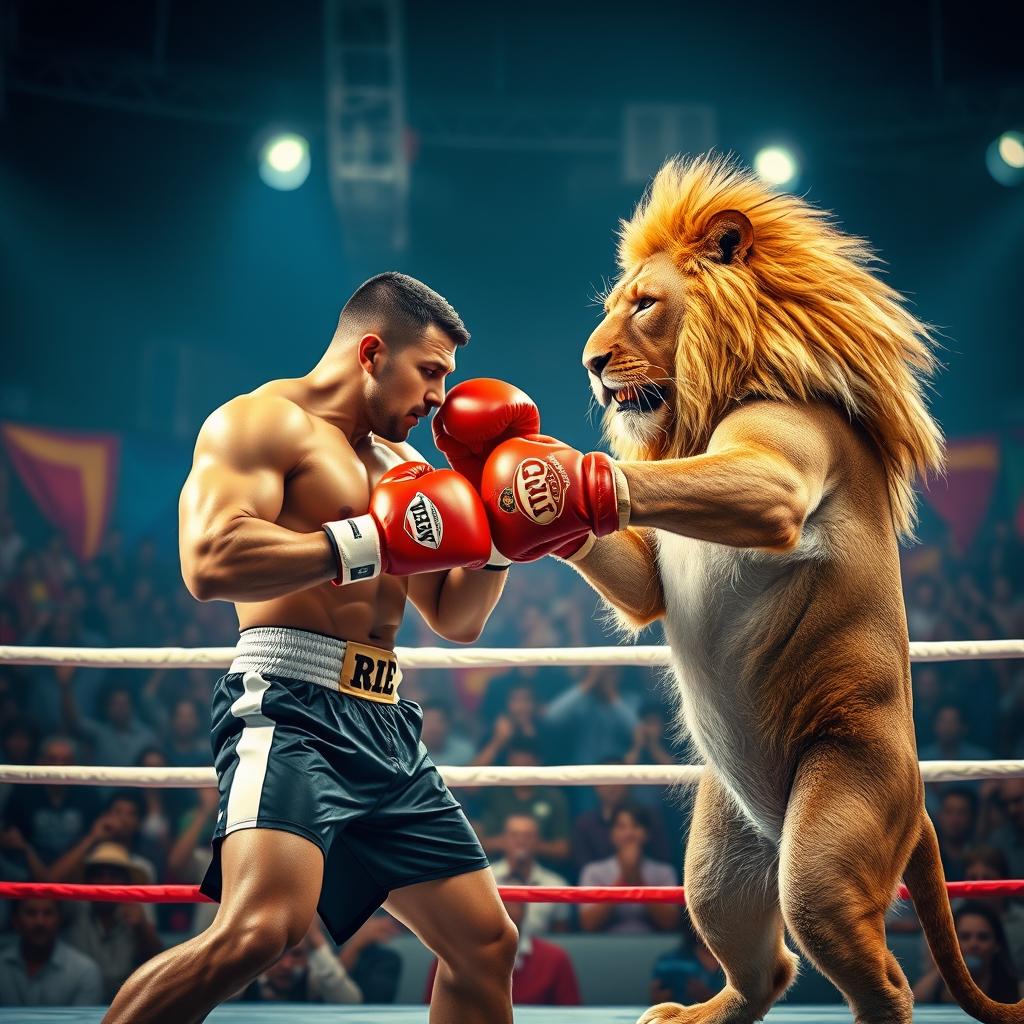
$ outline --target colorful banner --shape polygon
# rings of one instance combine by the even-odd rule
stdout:
[[[1024,430],[1016,430],[1009,434],[1004,445],[1004,454],[1008,492],[1011,503],[1011,515],[1019,537],[1024,537]]]
[[[985,435],[948,441],[945,477],[933,478],[924,492],[925,498],[949,529],[957,550],[966,551],[987,516],[994,493],[1000,466],[1000,446],[998,437]]]
[[[91,559],[99,550],[110,515],[117,483],[120,443],[116,435],[58,431],[5,423],[0,426],[6,451],[17,474],[45,517],[65,535],[70,546],[81,559]]]

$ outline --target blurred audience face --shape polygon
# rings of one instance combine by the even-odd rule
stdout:
[[[114,799],[110,805],[106,814],[114,826],[110,838],[115,841],[123,843],[127,846],[131,846],[141,825],[139,810],[133,801],[126,799]]]
[[[288,993],[308,970],[308,958],[304,948],[301,944],[288,949],[273,966],[264,972],[264,979],[273,990],[280,993]]]
[[[634,845],[644,846],[647,840],[647,830],[634,816],[632,811],[624,809],[617,812],[612,822],[610,836],[613,847],[618,850]]]
[[[116,728],[123,728],[130,724],[134,715],[134,702],[130,691],[123,689],[114,689],[109,693],[105,705],[105,715],[108,722]]]
[[[525,685],[513,687],[508,693],[506,703],[506,711],[513,724],[520,728],[533,725],[536,714],[536,700],[532,687]]]
[[[952,744],[957,742],[963,737],[965,730],[961,713],[956,706],[946,705],[939,709],[935,716],[933,727],[935,736],[940,744]]]
[[[535,767],[539,765],[540,761],[536,752],[531,749],[522,747],[511,747],[508,751],[506,757],[506,762],[508,766],[524,767]]]
[[[47,899],[31,899],[16,902],[12,908],[11,921],[14,930],[25,947],[34,950],[44,950],[52,946],[58,935],[60,922],[56,901]]]
[[[41,746],[38,759],[39,765],[64,766],[73,766],[77,761],[75,745],[70,738],[59,736],[51,736],[44,740]]]
[[[966,913],[960,916],[957,925],[957,935],[963,956],[975,958],[980,962],[982,972],[990,966],[999,949],[997,939],[988,920],[979,914]]]
[[[613,808],[628,798],[631,787],[623,783],[617,783],[615,784],[603,785],[595,787],[598,798],[601,805],[606,808]],[[622,764],[621,760],[613,763]]]
[[[83,869],[84,878],[87,884],[123,886],[129,885],[133,879],[128,869],[115,864],[106,864],[100,863],[87,865]],[[96,907],[103,910],[111,904],[96,903]]]
[[[170,724],[174,739],[181,743],[186,743],[195,739],[199,732],[200,727],[198,710],[194,702],[190,700],[179,700],[174,707]]]
[[[150,768],[161,768],[166,767],[168,763],[166,755],[160,750],[156,748],[149,748],[143,752],[140,758],[139,766]]]
[[[974,855],[967,858],[964,868],[965,881],[985,881],[1006,879],[1008,872],[1005,862],[1000,864],[995,857],[987,857],[979,855]]]
[[[969,797],[959,793],[948,793],[943,795],[936,818],[936,822],[941,836],[948,841],[956,845],[961,845],[969,841],[974,832],[975,822],[974,808]]]
[[[421,738],[425,746],[431,751],[443,749],[447,742],[450,729],[450,721],[448,713],[445,709],[437,706],[428,706],[424,711]]]
[[[522,863],[528,863],[534,861],[540,838],[539,824],[532,816],[516,814],[508,817],[505,822],[503,834],[505,855],[508,859]]]
[[[941,690],[939,676],[934,668],[923,668],[914,672],[913,677],[915,701],[933,703],[938,699]]]
[[[1000,787],[1000,805],[1014,827],[1020,832],[1024,833],[1024,779],[1008,779],[1003,781]]]
[[[10,764],[29,764],[33,759],[36,742],[36,736],[31,726],[27,723],[14,723],[9,726],[3,737],[2,746],[4,762]]]

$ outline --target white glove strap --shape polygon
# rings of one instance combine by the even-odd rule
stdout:
[[[567,557],[554,556],[559,560],[571,563],[576,563],[580,561],[588,555],[597,541],[595,534],[590,533],[587,538],[579,549]]]
[[[357,517],[323,524],[323,528],[335,549],[339,570],[335,583],[341,585],[375,578],[380,574],[382,566],[379,531],[373,517],[368,514]]]
[[[492,546],[491,553],[486,564],[483,568],[490,570],[499,571],[507,569],[512,563],[512,560],[504,556],[496,547],[492,540]]]
[[[630,517],[631,508],[628,482],[625,475],[618,465],[613,462],[613,476],[615,483],[616,500],[619,522],[618,529],[623,530],[628,526]]]

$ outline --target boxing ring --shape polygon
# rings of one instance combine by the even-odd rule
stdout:
[[[670,650],[663,646],[508,649],[397,648],[396,652],[404,669],[439,669],[614,665],[656,668],[671,665]],[[454,788],[536,785],[586,786],[619,783],[632,785],[693,786],[700,777],[701,765],[648,766],[600,765],[529,767],[438,767],[447,784]],[[228,668],[235,648],[72,648],[0,646],[0,664],[113,668]],[[180,788],[216,787],[214,769],[71,766],[0,765],[0,782],[23,784],[54,784]],[[343,1020],[355,1024],[423,1024],[427,1018],[426,1006],[346,1006],[227,1004],[212,1012],[207,1019],[214,1022]],[[205,900],[194,885],[117,886],[0,882],[0,899],[41,898],[127,902],[197,902]],[[684,887],[550,887],[502,886],[499,891],[507,901],[562,903],[632,902],[685,902]],[[918,662],[1024,658],[1024,640],[911,643],[911,661]],[[921,761],[921,774],[926,783],[1024,777],[1024,760]],[[516,1007],[516,1020],[537,1024],[584,1020],[591,1024],[633,1024],[645,1007],[589,1006],[577,1008]],[[0,1024],[94,1023],[102,1019],[102,1008],[27,1008],[0,1009]],[[845,1005],[808,1006],[780,1004],[767,1015],[770,1024],[849,1022],[852,1016]],[[1024,880],[947,883],[950,896],[1007,896],[1024,894]],[[957,1007],[923,1006],[915,1008],[915,1020],[943,1024],[972,1020]]]
[[[211,1012],[205,1020],[214,1024],[330,1024],[427,1024],[427,1008],[402,1006],[331,1006],[283,1003],[275,1005],[247,1004],[222,1006]],[[515,1007],[515,1021],[522,1024],[633,1024],[646,1007],[593,1006],[589,1007]],[[104,1010],[88,1008],[48,1008],[7,1010],[0,1008],[0,1024],[99,1024]],[[769,1024],[849,1024],[851,1015],[845,1006],[826,1006],[786,1007],[782,1005],[772,1010],[764,1019]],[[915,1008],[914,1019],[922,1024],[958,1024],[974,1020],[958,1009],[931,1006]]]

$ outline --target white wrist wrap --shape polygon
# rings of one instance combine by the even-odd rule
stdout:
[[[503,555],[497,548],[492,541],[492,546],[491,553],[484,568],[499,570],[505,569],[512,564],[512,560]]]
[[[323,527],[336,550],[338,558],[339,573],[335,581],[338,585],[345,585],[353,582],[373,579],[380,574],[382,566],[379,531],[373,517],[367,514],[349,519],[325,523]]]
[[[580,561],[588,555],[597,541],[597,537],[591,532],[587,538],[579,549],[570,555],[560,560],[572,563],[576,563]]]
[[[628,526],[631,510],[630,497],[628,483],[625,475],[619,466],[613,463],[613,476],[615,483],[616,501],[619,520],[618,530],[623,530]]]

